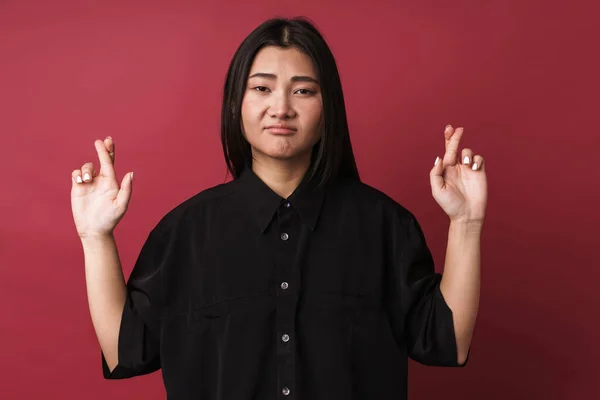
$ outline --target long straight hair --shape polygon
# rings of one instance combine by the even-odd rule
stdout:
[[[350,140],[343,93],[340,79],[334,56],[321,34],[305,16],[291,19],[277,18],[270,19],[260,25],[245,38],[236,51],[229,66],[225,83],[221,115],[221,141],[228,170],[236,180],[245,168],[252,168],[252,155],[250,145],[242,134],[241,106],[247,83],[247,78],[256,55],[264,46],[276,46],[284,48],[293,47],[307,55],[312,61],[317,72],[322,96],[323,112],[323,130],[321,138],[313,147],[311,155],[311,164],[307,172],[309,181],[315,179],[318,188],[339,177],[349,177],[360,180]]]

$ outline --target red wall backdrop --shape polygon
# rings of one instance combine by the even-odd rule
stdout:
[[[71,171],[89,160],[98,163],[92,141],[112,135],[117,147],[116,167],[119,179],[130,170],[136,172],[130,209],[115,231],[121,259],[127,278],[147,233],[168,210],[201,190],[223,182],[226,172],[218,138],[221,92],[227,66],[238,44],[252,29],[270,16],[309,16],[323,32],[337,59],[345,93],[352,140],[363,181],[387,193],[414,212],[423,226],[439,270],[444,264],[448,219],[430,195],[428,174],[436,156],[444,154],[442,128],[449,123],[466,127],[463,144],[486,158],[489,183],[488,215],[483,235],[481,306],[467,369],[432,368],[410,363],[410,395],[412,399],[599,399],[598,286],[599,191],[598,50],[597,11],[576,2],[524,1],[406,1],[339,3],[324,1],[113,1],[5,1],[0,1],[0,132],[1,138],[0,317],[0,399],[164,399],[160,372],[126,381],[104,381],[101,374],[100,352],[89,315],[84,278],[83,254],[72,220],[70,205]]]

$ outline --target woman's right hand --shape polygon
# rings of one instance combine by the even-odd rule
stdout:
[[[112,235],[114,229],[127,210],[131,196],[133,173],[129,173],[123,178],[120,189],[114,169],[115,149],[113,139],[108,137],[103,141],[97,139],[94,143],[100,162],[100,170],[96,171],[92,162],[85,163],[81,169],[77,169],[72,172],[71,204],[74,220],[79,237],[83,239],[87,237]]]

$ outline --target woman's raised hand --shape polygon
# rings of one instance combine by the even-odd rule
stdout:
[[[74,220],[78,234],[82,240],[87,237],[112,235],[114,229],[127,210],[131,196],[133,173],[129,173],[123,178],[120,189],[114,168],[115,152],[115,146],[111,136],[103,140],[96,140],[94,144],[97,151],[100,163],[100,170],[97,172],[92,162],[87,162],[79,169],[75,169],[72,173],[71,203]]]

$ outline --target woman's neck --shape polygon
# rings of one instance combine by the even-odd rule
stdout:
[[[285,162],[278,160],[265,163],[255,159],[252,165],[252,170],[262,181],[281,197],[286,198],[290,196],[299,185],[308,169],[310,161],[301,163]]]

